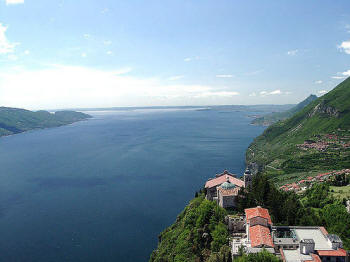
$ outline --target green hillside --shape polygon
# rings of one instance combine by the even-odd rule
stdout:
[[[288,174],[297,174],[308,172],[341,169],[350,167],[350,151],[349,147],[350,139],[350,77],[327,94],[315,100],[287,120],[281,121],[267,128],[263,134],[255,139],[248,149],[246,156],[247,164],[257,163],[260,169],[272,177],[275,177]]]
[[[34,129],[51,127],[55,127],[72,123],[89,118],[90,116],[86,114],[80,112],[70,111],[59,111],[55,113],[51,113],[47,111],[39,111],[35,112],[23,109],[3,107],[0,107],[0,136],[15,134]]]
[[[210,261],[226,262],[230,262],[230,249],[228,245],[228,232],[227,227],[224,223],[224,218],[226,214],[226,210],[218,206],[215,202],[206,200],[203,193],[190,202],[186,207],[179,215],[174,223],[159,235],[159,243],[157,248],[151,255],[149,262],[159,262],[172,261],[176,262],[193,261],[203,261],[212,262]]]
[[[296,113],[302,110],[302,109],[313,101],[317,99],[317,95],[310,95],[310,96],[295,106],[288,110],[280,112],[274,112],[261,117],[259,117],[253,120],[251,124],[258,125],[263,125],[267,126],[275,123],[279,121],[284,120],[292,116]]]

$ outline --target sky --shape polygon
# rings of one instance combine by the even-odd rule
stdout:
[[[146,1],[122,0],[0,0],[0,106],[6,106],[33,109],[47,109],[140,106],[158,106],[280,104],[298,103],[310,94],[323,95],[350,75],[350,0],[278,0],[150,0]]]

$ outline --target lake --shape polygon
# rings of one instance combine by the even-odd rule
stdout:
[[[89,112],[94,118],[62,127],[32,131],[12,136],[0,138],[0,261],[43,261],[47,262],[78,261],[113,261],[124,262],[147,261],[151,252],[157,246],[158,234],[175,221],[176,217],[208,178],[226,169],[241,176],[245,168],[244,158],[246,149],[253,139],[263,131],[264,127],[252,126],[247,112],[238,112],[218,107],[213,110],[198,110],[193,108],[177,109],[135,109],[115,111],[99,111]]]

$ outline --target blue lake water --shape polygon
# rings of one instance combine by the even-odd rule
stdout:
[[[47,262],[78,261],[117,261],[124,262],[147,261],[152,250],[156,247],[158,234],[173,222],[178,214],[193,196],[196,190],[200,189],[208,178],[225,169],[241,175],[245,169],[244,157],[246,148],[254,138],[262,132],[264,128],[250,125],[251,118],[247,117],[248,113],[217,109],[208,111],[189,110],[158,110],[152,109],[105,112],[90,112],[95,118],[62,127],[32,131],[12,136],[0,138],[0,261],[43,261]]]

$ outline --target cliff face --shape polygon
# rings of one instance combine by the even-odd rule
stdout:
[[[347,139],[350,133],[350,77],[325,95],[312,102],[299,112],[287,119],[270,126],[261,136],[257,137],[247,150],[246,159],[247,164],[251,166],[256,170],[266,170],[274,176],[285,173],[290,173],[299,166],[301,166],[299,171],[318,170],[326,170],[333,166],[337,168],[348,168],[350,165],[348,148],[342,145],[347,144]],[[299,145],[310,139],[316,141],[312,148],[304,148]],[[326,135],[333,135],[335,139],[329,139]]]
[[[318,104],[317,104],[309,115],[309,117],[312,117],[317,114],[323,114],[329,117],[339,117],[340,111],[335,108],[334,107],[325,105],[322,100],[322,102]]]

